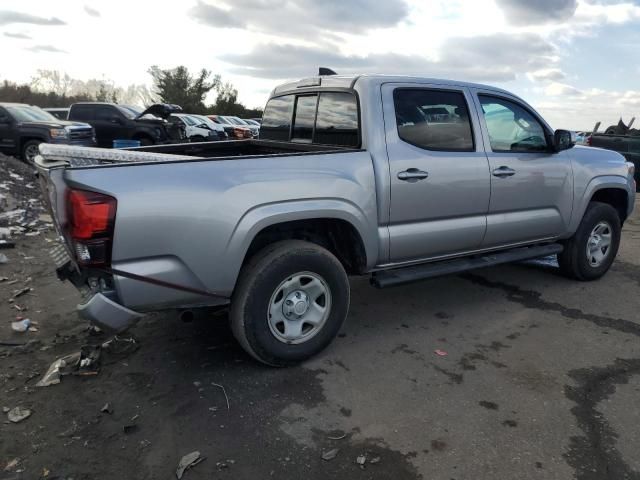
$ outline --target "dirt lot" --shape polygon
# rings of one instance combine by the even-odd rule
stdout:
[[[184,479],[341,478],[448,479],[640,479],[640,320],[640,223],[638,214],[626,224],[620,255],[611,272],[599,282],[577,283],[558,276],[552,262],[541,261],[484,270],[383,291],[373,290],[364,279],[352,279],[352,310],[340,336],[326,352],[301,367],[278,370],[257,365],[233,342],[223,314],[198,316],[192,323],[182,323],[174,314],[152,315],[132,330],[139,347],[135,352],[105,355],[98,376],[65,376],[60,384],[42,388],[34,386],[54,359],[108,339],[91,333],[73,311],[79,296],[73,287],[56,280],[47,252],[53,231],[18,237],[16,249],[0,250],[9,260],[0,270],[0,316],[0,408],[26,407],[33,413],[21,423],[3,422],[0,438],[0,479],[171,479],[181,456],[198,449],[206,460],[185,473]],[[19,315],[35,321],[38,332],[15,333],[10,324]],[[15,291],[29,285],[34,290],[10,302]],[[322,454],[338,448],[334,459],[322,460]],[[113,412],[100,412],[107,402]]]

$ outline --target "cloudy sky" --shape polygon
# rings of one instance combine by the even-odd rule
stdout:
[[[192,69],[208,68],[239,88],[240,100],[251,107],[263,105],[270,90],[283,80],[313,75],[319,66],[331,67],[340,73],[412,74],[440,78],[451,78],[497,85],[522,96],[541,112],[555,128],[588,129],[599,119],[606,125],[616,122],[621,115],[625,121],[640,113],[640,0],[199,0],[166,1],[133,0],[1,0],[0,5],[0,78],[27,83],[38,69],[57,69],[79,79],[108,78],[123,86],[149,82],[148,66],[172,67],[182,63]]]

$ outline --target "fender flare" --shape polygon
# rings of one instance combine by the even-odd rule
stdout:
[[[626,178],[618,175],[606,175],[593,178],[587,185],[574,206],[573,212],[568,230],[572,235],[576,231],[594,194],[598,191],[605,189],[613,188],[623,190],[629,198],[635,194],[630,192],[630,188]],[[576,193],[576,199],[578,196],[576,191]]]
[[[236,278],[246,254],[251,244],[261,230],[276,224],[299,220],[330,219],[342,220],[352,225],[360,237],[365,250],[367,267],[372,267],[377,260],[378,255],[377,232],[377,225],[372,225],[364,213],[358,206],[347,200],[336,198],[315,198],[259,205],[246,212],[238,222],[230,236],[226,246],[225,253],[226,258],[235,259],[234,264],[229,266],[233,270]]]

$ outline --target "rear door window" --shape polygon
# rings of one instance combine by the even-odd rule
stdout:
[[[313,138],[313,131],[315,120],[317,101],[317,95],[311,95],[307,96],[298,96],[296,102],[295,114],[293,124],[292,141],[311,143]]]
[[[90,121],[95,119],[94,112],[94,107],[87,105],[79,105],[72,107],[71,111],[70,116],[73,120]]]
[[[267,103],[264,111],[262,124],[259,138],[264,139],[282,141],[288,141],[290,136],[290,132],[294,100],[294,95],[287,95],[273,98]]]
[[[109,106],[98,106],[95,111],[95,116],[96,120],[105,121],[111,121],[115,117],[120,117],[116,109]]]
[[[394,102],[398,135],[404,141],[424,149],[438,151],[475,151],[474,142],[469,112],[465,98],[461,91],[407,88],[394,90]]]
[[[320,96],[318,107],[315,130],[314,143],[354,147],[359,146],[359,129],[358,108],[356,98],[354,94],[343,92],[323,92]]]

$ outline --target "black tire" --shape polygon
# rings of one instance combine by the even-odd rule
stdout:
[[[207,140],[203,137],[198,135],[197,136],[191,137],[190,141],[193,142],[204,142]]]
[[[611,205],[599,202],[590,202],[581,222],[573,237],[566,241],[564,251],[557,256],[561,272],[568,277],[583,281],[589,281],[598,279],[604,275],[609,269],[614,260],[618,250],[621,236],[621,223],[617,211]],[[592,265],[587,252],[587,246],[594,228],[603,223],[610,225],[611,241],[605,257],[599,265]]]
[[[43,142],[40,140],[29,140],[22,146],[21,155],[22,160],[31,165],[35,164],[34,160],[35,156],[34,154],[33,156],[34,148],[36,153],[38,150],[38,146]]]
[[[298,364],[323,350],[337,335],[348,313],[350,294],[349,282],[343,266],[334,255],[321,246],[308,242],[296,240],[287,240],[274,243],[255,254],[242,269],[231,301],[230,320],[233,333],[245,351],[260,362],[273,366],[282,367]],[[290,344],[278,338],[272,330],[270,309],[274,296],[283,283],[301,274],[300,272],[310,273],[319,277],[329,292],[329,303],[327,316],[320,327],[316,328],[312,337],[300,343]]]

